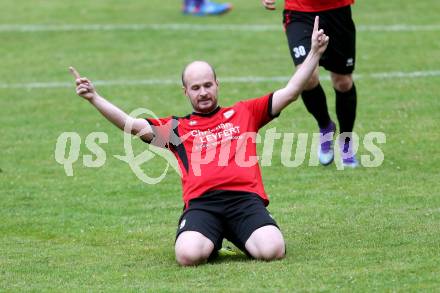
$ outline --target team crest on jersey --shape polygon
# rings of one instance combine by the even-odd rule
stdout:
[[[232,109],[228,111],[223,114],[226,119],[228,119],[234,115],[235,111]]]
[[[197,121],[193,120],[192,119],[189,123],[190,126],[193,126],[197,124]]]

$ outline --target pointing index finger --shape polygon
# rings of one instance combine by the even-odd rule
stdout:
[[[319,16],[315,16],[314,26],[313,28],[313,32],[317,32],[319,27]]]
[[[80,75],[77,70],[73,67],[71,67],[73,66],[69,67],[69,70],[71,74],[76,78],[74,79],[80,79]]]

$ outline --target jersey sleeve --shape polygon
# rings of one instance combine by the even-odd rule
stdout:
[[[262,97],[246,100],[241,102],[243,106],[245,106],[250,112],[255,122],[257,129],[262,127],[273,119],[279,116],[281,114],[272,115],[272,103],[273,93],[268,94]]]
[[[150,125],[152,129],[154,134],[154,138],[150,141],[144,141],[158,147],[165,148],[170,148],[170,141],[172,136],[173,130],[173,117],[167,117],[163,118],[154,119],[146,118],[147,121]]]

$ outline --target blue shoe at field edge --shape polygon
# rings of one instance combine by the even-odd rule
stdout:
[[[204,3],[199,6],[192,4],[183,7],[183,13],[186,14],[199,16],[216,15],[220,15],[226,13],[231,10],[232,10],[232,5],[228,3],[217,3],[209,1],[205,1]]]
[[[324,128],[320,128],[320,144],[318,148],[318,155],[320,164],[326,166],[332,163],[334,159],[333,141],[333,137],[336,129],[336,124],[332,121],[331,120],[328,126]],[[331,135],[332,140],[328,140],[326,136],[329,136],[327,135]]]

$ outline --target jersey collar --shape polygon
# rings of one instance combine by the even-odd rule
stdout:
[[[192,115],[194,115],[204,117],[210,117],[216,114],[216,113],[222,108],[218,105],[214,110],[208,113],[203,113],[193,112]]]

